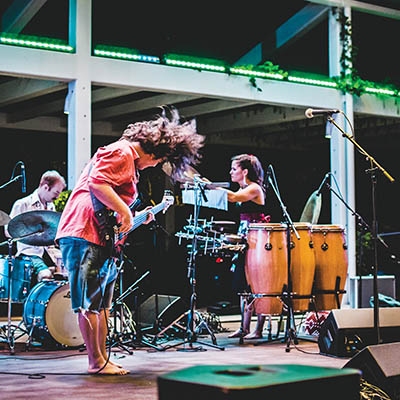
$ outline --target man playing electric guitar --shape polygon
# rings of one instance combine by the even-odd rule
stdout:
[[[162,163],[169,163],[172,171],[171,176],[172,181],[191,165],[197,164],[200,160],[199,150],[203,147],[205,138],[197,133],[195,121],[182,121],[176,109],[167,110],[163,108],[162,113],[152,120],[137,122],[129,125],[118,140],[98,149],[81,174],[69,197],[60,219],[56,236],[56,241],[60,247],[70,286],[71,304],[73,311],[77,313],[80,330],[86,346],[88,359],[88,374],[102,374],[125,375],[128,371],[108,357],[106,342],[108,330],[107,324],[118,271],[115,258],[110,256],[110,249],[99,228],[92,200],[92,195],[109,210],[115,212],[118,239],[124,242],[128,233],[135,228],[135,222],[140,219],[140,223],[146,224],[154,220],[154,212],[150,207],[138,212],[133,215],[129,206],[138,196],[139,171],[156,166]],[[166,112],[171,110],[170,117]]]

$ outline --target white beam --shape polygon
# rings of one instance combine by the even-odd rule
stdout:
[[[367,2],[358,1],[352,0],[307,0],[310,2],[329,6],[334,7],[338,7],[343,8],[348,7],[354,10],[383,17],[395,19],[400,19],[400,11],[396,9],[389,8],[371,4]]]

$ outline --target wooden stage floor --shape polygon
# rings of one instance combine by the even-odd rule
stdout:
[[[75,400],[84,399],[113,399],[117,400],[132,399],[150,400],[159,398],[157,378],[164,374],[194,366],[239,365],[248,364],[259,365],[283,364],[328,367],[341,370],[349,358],[340,358],[320,354],[316,337],[303,337],[296,333],[290,340],[285,340],[285,327],[281,328],[280,339],[268,340],[268,333],[265,329],[263,339],[240,342],[237,338],[228,338],[229,333],[240,327],[240,318],[237,314],[217,317],[218,325],[209,333],[203,330],[194,336],[194,341],[184,343],[185,331],[181,335],[156,337],[148,336],[148,342],[130,343],[123,348],[118,344],[110,350],[110,358],[118,362],[131,371],[129,375],[121,376],[90,375],[86,373],[87,363],[85,347],[68,346],[64,348],[49,349],[36,343],[27,346],[27,335],[17,336],[18,328],[15,332],[15,341],[11,349],[7,338],[0,345],[0,379],[2,399],[59,399],[68,397]],[[272,326],[273,338],[277,333],[277,320],[273,319]],[[8,321],[3,319],[3,336],[5,327],[9,330]],[[19,320],[13,320],[12,325],[17,326]],[[178,392],[174,399],[180,398]]]

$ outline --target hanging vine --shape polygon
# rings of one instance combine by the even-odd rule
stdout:
[[[340,37],[340,41],[342,49],[340,60],[341,70],[339,78],[334,78],[340,90],[344,93],[350,93],[359,96],[366,92],[366,87],[377,86],[372,82],[367,81],[360,78],[357,71],[354,66],[358,50],[352,41],[352,26],[351,19],[345,15],[344,8],[334,8],[334,12],[336,19],[341,24]]]

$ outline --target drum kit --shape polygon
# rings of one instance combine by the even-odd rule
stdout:
[[[1,327],[0,338],[7,343],[12,353],[14,353],[15,341],[24,335],[28,335],[27,348],[31,345],[32,339],[50,346],[78,347],[84,344],[77,322],[76,315],[72,311],[69,292],[69,283],[65,280],[59,280],[53,279],[43,280],[31,288],[31,281],[33,265],[29,256],[13,256],[13,243],[18,242],[35,246],[53,246],[61,213],[55,211],[43,210],[35,210],[20,214],[12,219],[4,212],[0,211],[0,226],[6,226],[10,238],[0,245],[8,245],[8,254],[0,257],[0,302],[7,302],[7,325]],[[23,303],[23,317],[18,326],[12,325],[12,303]]]

